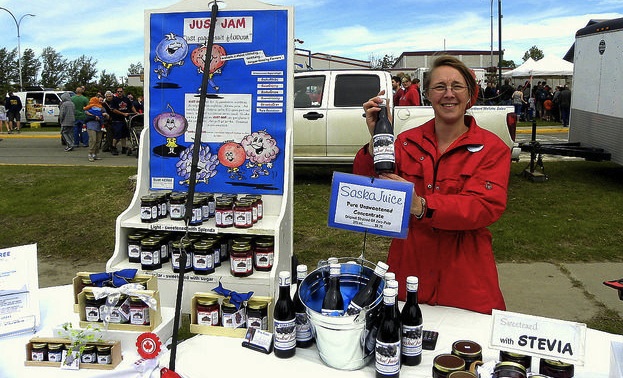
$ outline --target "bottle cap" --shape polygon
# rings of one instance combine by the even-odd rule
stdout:
[[[397,294],[396,293],[395,289],[389,288],[385,288],[383,291],[383,296],[386,297],[393,297]]]
[[[390,280],[388,281],[387,282],[387,288],[393,289],[397,291],[396,292],[398,291],[398,287],[399,285],[398,281],[394,280]]]
[[[393,272],[386,272],[384,276],[385,281],[395,280],[395,273]]]
[[[330,264],[330,275],[339,275],[341,271],[341,267],[340,264],[334,263],[335,264]]]
[[[406,280],[407,283],[418,284],[419,282],[419,280],[417,276],[408,276]]]
[[[298,275],[302,274],[300,273],[306,274],[308,269],[307,266],[308,265],[301,264],[299,265],[297,265],[297,269],[296,270]]]
[[[386,273],[389,268],[389,266],[385,263],[381,261],[379,261],[376,266],[374,271],[376,275],[382,276]]]
[[[282,286],[286,286],[290,285],[290,279],[291,275],[289,271],[280,271],[279,274],[279,285]]]

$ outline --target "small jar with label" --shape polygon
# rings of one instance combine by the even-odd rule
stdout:
[[[158,219],[162,219],[167,218],[167,193],[161,192],[154,192],[156,193],[152,193],[152,196],[156,198],[157,204],[157,215]]]
[[[239,309],[236,309],[235,305],[230,302],[228,298],[225,298],[222,303],[221,307],[222,319],[221,323],[223,327],[228,328],[246,328],[246,321],[247,319],[245,307],[242,304]]]
[[[171,193],[169,201],[169,216],[171,220],[184,220],[185,212],[186,197],[186,193],[180,192],[174,192],[176,193]]]
[[[143,300],[137,297],[130,296],[130,324],[137,325],[150,325],[149,307]]]
[[[141,197],[141,203],[140,212],[141,222],[146,223],[152,223],[158,221],[158,205],[157,198],[151,195],[146,195]]]
[[[549,359],[545,359],[541,358],[539,366],[539,373],[547,376],[553,378],[572,378],[574,375],[574,366],[575,365],[556,360]]]
[[[125,324],[129,323],[130,314],[129,310],[130,308],[128,295],[121,294],[117,302],[110,310],[110,315],[109,322],[117,324]],[[100,310],[100,317],[102,317],[102,310]]]
[[[447,378],[450,373],[457,371],[465,371],[465,361],[461,358],[452,354],[440,354],[435,357],[433,361],[432,376],[434,378]]]
[[[509,361],[503,361],[497,363],[494,368],[494,372],[491,378],[526,378],[527,375],[526,368],[522,365],[518,363]]]
[[[48,346],[48,361],[51,362],[62,362],[62,354],[64,349],[64,345],[61,343],[49,343]]]
[[[161,263],[165,263],[169,261],[170,256],[169,245],[170,234],[168,233],[161,232],[157,232],[150,236],[151,237],[159,240],[160,248],[160,261]]]
[[[215,217],[216,209],[216,202],[215,197],[213,193],[206,193],[206,201],[208,205],[209,213],[209,218],[213,218]]]
[[[158,239],[152,237],[148,237],[141,240],[141,268],[144,270],[153,270],[160,269],[162,265],[160,258],[161,254],[161,250],[160,243]]]
[[[465,363],[465,370],[469,370],[472,363],[476,361],[482,361],[482,347],[477,343],[473,341],[467,340],[457,340],[452,345],[452,354],[457,356],[463,359]]]
[[[250,276],[253,272],[253,256],[250,242],[237,242],[232,245],[230,255],[230,271],[233,276],[238,277],[243,277]]]
[[[531,356],[512,352],[504,351],[500,351],[499,356],[499,362],[508,361],[518,363],[522,365],[526,370],[526,372],[530,372],[531,368],[532,358]]]
[[[248,201],[251,203],[252,213],[252,222],[253,224],[257,223],[258,219],[258,204],[257,197],[256,197],[252,195],[247,195],[242,198],[242,200]]]
[[[195,196],[194,200],[193,201],[191,218],[189,222],[189,225],[194,226],[198,226],[203,224],[203,214],[202,210],[203,202],[203,198],[200,196]]]
[[[265,302],[252,299],[248,301],[247,308],[247,327],[251,328],[252,327],[263,330],[268,330],[268,304]]]
[[[81,364],[82,363],[88,363],[90,364],[97,363],[96,346],[87,344],[83,349],[80,359]]]
[[[224,197],[220,197],[216,200],[215,217],[215,221],[216,227],[222,228],[226,228],[234,226],[234,217],[233,202],[231,198]]]
[[[260,195],[248,195],[244,197],[247,198],[253,198],[254,200],[254,205],[257,209],[257,219],[262,221],[263,217],[263,203],[262,196]]]
[[[252,227],[253,223],[252,218],[252,202],[248,200],[240,199],[234,203],[234,227],[239,228],[248,228]]]
[[[196,307],[197,311],[197,324],[205,326],[220,326],[220,306],[217,298],[205,298],[199,297],[197,299],[197,303]]]
[[[256,240],[254,244],[253,252],[254,260],[254,266],[255,270],[260,271],[269,271],[272,269],[274,260],[274,238],[269,236],[261,237]]]
[[[31,360],[34,361],[47,361],[48,359],[48,344],[46,343],[34,343],[32,344],[31,355]]]
[[[105,298],[96,299],[94,294],[91,292],[85,292],[85,320],[89,322],[101,322],[100,313],[100,309],[105,303]]]
[[[112,364],[112,346],[104,345],[98,345],[96,348],[97,363],[100,364],[104,365],[108,364]]]
[[[128,258],[129,262],[134,263],[140,263],[141,245],[141,241],[146,235],[145,231],[136,231],[128,234],[127,239],[127,248]]]
[[[198,275],[205,275],[209,274],[214,273],[215,269],[214,264],[214,252],[212,248],[213,243],[210,241],[201,240],[193,244],[193,264],[192,264],[194,273]]]
[[[214,267],[217,268],[221,266],[221,253],[220,249],[222,248],[222,245],[220,241],[221,237],[214,235],[210,235],[200,239],[207,242],[212,243],[212,248],[214,255]]]
[[[179,270],[180,249],[183,248],[186,253],[187,257],[185,267],[186,272],[192,270],[193,259],[192,256],[192,243],[188,240],[181,241],[176,239],[172,244],[171,263],[173,272],[178,274]]]

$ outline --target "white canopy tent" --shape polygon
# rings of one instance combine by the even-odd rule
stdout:
[[[552,56],[547,56],[535,62],[531,57],[523,63],[523,64],[511,71],[504,73],[503,76],[509,78],[531,78],[529,77],[544,79],[552,86],[567,84],[570,84],[573,73],[573,64],[560,58]]]

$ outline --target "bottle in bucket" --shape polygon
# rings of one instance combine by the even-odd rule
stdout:
[[[398,290],[398,285],[399,287],[398,281],[394,279],[395,280],[392,280],[386,281],[386,287],[395,290],[397,296]],[[394,309],[396,317],[400,318],[400,312],[397,301],[396,301],[394,305]]]
[[[418,302],[417,294],[419,281],[417,276],[408,276],[406,282],[407,295],[405,304],[403,307],[401,315],[402,331],[402,338],[401,361],[403,365],[414,366],[421,363],[422,351],[423,317]]]
[[[297,289],[295,292],[293,301],[296,315],[296,345],[300,348],[307,348],[313,344],[311,325],[307,317],[306,309],[300,298],[299,290],[304,279],[307,275],[307,265],[302,264],[297,266]]]
[[[330,272],[328,286],[322,303],[321,314],[329,316],[340,316],[344,315],[344,303],[340,288],[340,264],[330,264]]]
[[[400,363],[401,349],[401,330],[400,318],[396,317],[395,309],[396,293],[394,289],[387,288],[383,290],[383,300],[384,306],[375,345],[375,362],[376,378],[399,377],[401,362]]]
[[[375,267],[374,274],[363,288],[357,292],[349,304],[346,311],[348,315],[354,315],[359,313],[361,309],[373,303],[377,296],[377,290],[382,280],[384,275],[388,271],[389,266],[381,261],[379,261]]]
[[[290,296],[290,288],[291,276],[289,271],[281,271],[279,274],[279,294],[278,299],[275,303],[273,318],[274,318],[274,352],[276,357],[283,358],[288,358],[294,356],[296,349],[296,322],[294,305]]]

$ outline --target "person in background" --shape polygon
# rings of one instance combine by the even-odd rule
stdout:
[[[68,92],[64,92],[61,96],[61,104],[59,108],[59,122],[61,126],[61,135],[65,142],[66,146],[64,150],[67,152],[72,151],[74,146],[73,133],[75,122],[75,108],[73,103],[71,99],[71,94]]]
[[[417,88],[413,85],[409,76],[405,75],[402,79],[402,84],[404,91],[402,95],[399,100],[398,105],[401,106],[417,106],[421,105],[419,95]]]
[[[20,113],[23,106],[20,98],[11,91],[6,99],[5,103],[5,107],[7,112],[7,118],[9,125],[9,134],[11,134],[14,130],[20,133]]]
[[[399,76],[393,76],[392,79],[393,98],[393,102],[394,106],[398,105],[399,103],[400,98],[403,94],[404,90],[401,85],[401,80]]]
[[[112,91],[106,91],[102,103],[105,112],[110,116],[105,119],[103,127],[106,131],[102,134],[103,141],[102,148],[102,152],[110,152],[113,141],[112,120],[112,102],[114,97]]]
[[[493,309],[505,310],[505,302],[499,286],[497,270],[492,248],[492,235],[487,228],[501,217],[506,207],[511,157],[510,149],[498,136],[478,126],[474,118],[465,113],[477,100],[477,85],[472,72],[459,60],[451,56],[440,56],[434,61],[424,85],[424,93],[433,106],[434,118],[420,126],[404,131],[397,136],[395,143],[396,168],[394,173],[382,173],[380,178],[414,183],[413,198],[411,203],[408,235],[406,239],[392,239],[387,261],[399,282],[404,282],[409,275],[418,276],[420,281],[418,296],[421,303],[456,307],[484,313],[491,313]],[[360,175],[375,176],[371,143],[358,150],[353,165],[353,172]],[[372,135],[379,110],[380,97],[374,97],[364,104],[368,132]],[[398,298],[404,301],[406,296],[405,286],[400,286]]]
[[[75,108],[74,114],[75,120],[73,140],[74,140],[74,148],[80,147],[81,141],[84,147],[89,147],[88,133],[83,133],[83,128],[85,121],[86,116],[84,112],[84,107],[88,105],[89,99],[83,94],[85,89],[84,85],[76,88],[75,95],[71,98]]]
[[[0,133],[2,133],[2,131],[6,125],[7,133],[9,133],[10,132],[8,120],[7,122],[7,114],[6,110],[5,105],[4,103],[0,103]]]
[[[136,100],[133,103],[134,107],[139,114],[143,114],[144,110],[144,101],[143,96],[138,96]]]
[[[510,83],[510,79],[506,78],[508,79],[505,79],[504,84],[500,87],[500,91],[499,96],[500,96],[500,100],[499,104],[502,105],[511,105],[512,101],[511,100],[513,93],[515,92],[513,87]]]
[[[117,145],[121,144],[123,154],[127,154],[126,141],[127,137],[129,137],[129,132],[126,123],[126,119],[133,113],[137,113],[130,99],[124,95],[124,91],[122,87],[118,87],[116,91],[116,95],[113,99],[111,104],[112,112],[112,122],[113,142],[111,146],[111,153],[114,155],[119,155]]]
[[[488,81],[487,82],[486,87],[484,91],[484,101],[485,105],[495,105],[496,97],[497,95],[494,82]]]
[[[515,109],[515,113],[517,117],[521,117],[523,107],[526,102],[523,97],[522,87],[520,84],[515,91],[513,93],[511,99],[513,105]]]
[[[97,155],[99,151],[102,139],[102,132],[101,128],[105,117],[109,116],[105,112],[102,104],[99,98],[96,96],[90,99],[88,104],[84,107],[86,128],[89,135],[89,149],[88,160],[91,162],[101,159]]]
[[[564,128],[569,126],[569,121],[571,101],[571,92],[567,85],[566,85],[561,88],[558,100],[561,116],[561,120]]]

